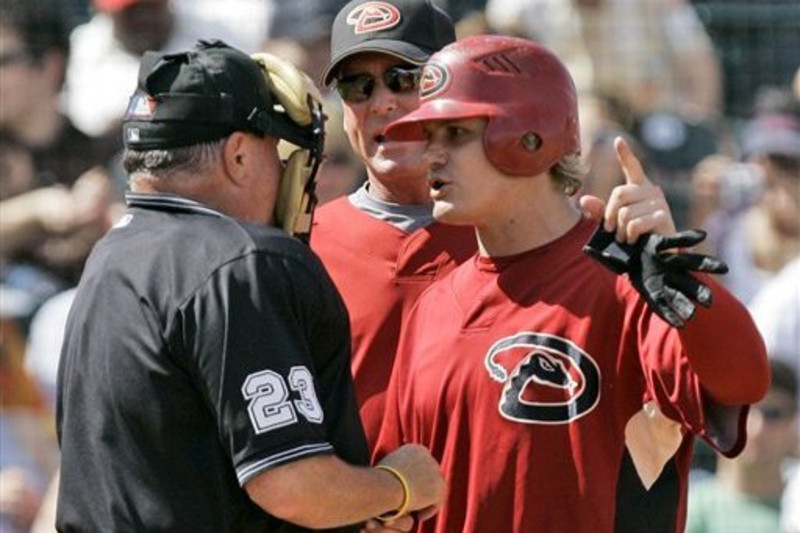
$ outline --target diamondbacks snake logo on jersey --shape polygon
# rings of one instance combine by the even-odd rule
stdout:
[[[600,396],[600,370],[593,358],[570,341],[553,335],[528,332],[522,332],[496,342],[490,349],[485,358],[485,366],[492,379],[504,384],[498,403],[499,412],[505,419],[530,424],[566,424],[587,414],[598,404]]]

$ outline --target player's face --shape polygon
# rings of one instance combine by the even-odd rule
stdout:
[[[411,185],[425,201],[424,164],[422,158],[425,143],[387,141],[382,134],[383,129],[391,122],[404,116],[418,107],[419,103],[417,84],[419,72],[417,68],[394,57],[378,53],[366,53],[353,56],[342,64],[338,78],[351,83],[351,94],[342,93],[343,99],[344,127],[353,150],[365,165],[371,177],[390,187],[394,184],[401,187]]]
[[[483,144],[483,137],[487,122],[483,117],[450,121],[433,121],[425,124],[427,143],[425,160],[428,165],[427,179],[430,197],[434,201],[433,214],[437,220],[454,225],[472,225],[478,228],[495,224],[501,217],[503,207],[514,197],[519,181],[498,171],[486,157]]]

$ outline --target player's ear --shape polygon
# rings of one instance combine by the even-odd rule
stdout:
[[[226,176],[237,185],[243,185],[247,178],[247,158],[249,155],[247,141],[245,134],[237,131],[231,134],[226,140],[223,145],[223,163]]]

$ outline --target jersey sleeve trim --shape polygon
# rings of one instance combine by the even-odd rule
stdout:
[[[334,451],[332,445],[328,443],[321,443],[317,444],[300,446],[266,457],[255,462],[240,466],[236,470],[238,481],[242,487],[249,481],[265,470],[296,460],[302,457],[315,455]]]

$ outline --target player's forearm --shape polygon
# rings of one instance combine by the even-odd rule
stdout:
[[[403,490],[399,482],[388,472],[371,468],[350,465],[333,456],[326,455],[304,459],[267,471],[247,484],[246,489],[251,498],[270,514],[298,525],[311,528],[329,528],[364,522],[368,519],[398,509],[403,501]]]
[[[681,339],[695,372],[707,393],[720,403],[728,405],[739,405],[755,403],[765,395],[769,385],[769,368],[764,343],[746,308],[720,285],[705,277],[713,292],[713,304],[709,310],[698,305],[695,315],[680,332]]]

